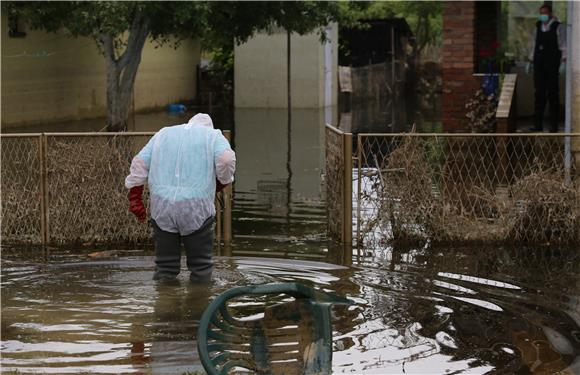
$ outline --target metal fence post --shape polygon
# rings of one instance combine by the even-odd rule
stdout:
[[[216,241],[218,245],[221,245],[222,233],[222,205],[220,200],[217,196],[215,200],[216,210]],[[223,199],[223,195],[222,193],[222,197]]]
[[[47,246],[50,241],[49,202],[48,168],[48,156],[47,158],[48,150],[47,151],[48,144],[46,134],[42,133],[40,137],[40,141],[41,179],[41,227],[42,233],[41,237],[43,246]]]
[[[45,170],[44,165],[45,161],[43,149],[43,136],[42,134],[38,136],[38,145],[39,175],[39,188],[40,210],[40,241],[43,246],[47,245],[46,244],[46,230],[45,232],[46,224],[46,214],[45,216],[46,209],[44,191],[45,184],[44,183],[44,172]]]
[[[224,245],[228,245],[231,244],[232,236],[232,232],[231,223],[232,217],[231,213],[232,207],[231,202],[232,196],[231,192],[233,187],[230,185],[223,189],[224,195],[223,194],[224,203],[223,226],[223,235]]]
[[[361,205],[362,185],[362,138],[361,134],[358,134],[357,137],[357,197],[356,231],[356,240],[357,250],[362,242],[360,225],[361,223],[361,215],[362,209]]]
[[[343,140],[344,176],[343,181],[344,185],[343,192],[344,190],[343,203],[344,208],[343,212],[344,214],[343,221],[343,231],[342,242],[348,244],[352,244],[352,169],[353,165],[352,144],[352,133],[343,133]]]
[[[232,229],[231,225],[232,215],[232,184],[230,184],[224,188],[223,193],[223,231],[223,237],[224,245],[227,246],[231,244],[232,236]],[[223,131],[225,138],[231,143],[231,131]]]

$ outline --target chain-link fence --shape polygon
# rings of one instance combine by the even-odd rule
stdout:
[[[123,182],[128,172],[132,158],[146,143],[154,133],[51,133],[47,134],[32,134],[2,135],[1,195],[2,201],[2,244],[50,244],[55,245],[92,244],[131,244],[151,241],[149,226],[139,224],[128,210],[127,192]],[[231,193],[228,188],[219,196],[217,238],[229,241],[230,225],[223,222],[225,218],[231,221],[230,204]],[[144,202],[148,202],[147,193]]]
[[[42,205],[43,187],[41,183],[41,155],[42,145],[40,133],[19,136],[3,135],[0,147],[1,151],[0,167],[2,172],[0,177],[2,242],[18,239],[20,243],[35,243],[42,242],[43,224],[42,216],[44,209]]]
[[[577,168],[568,142],[579,142],[580,134],[567,135],[517,134],[504,135],[414,134],[359,134],[357,142],[357,241],[370,247],[376,243],[396,241],[559,243],[578,243],[580,239],[580,186]]]

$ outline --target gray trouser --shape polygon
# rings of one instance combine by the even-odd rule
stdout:
[[[181,260],[181,242],[184,245],[187,259],[187,267],[191,273],[190,280],[196,282],[210,281],[213,269],[212,253],[214,238],[214,217],[209,217],[198,230],[186,236],[182,236],[178,233],[173,233],[164,231],[158,227],[154,220],[151,220],[154,230],[155,256],[155,261],[156,265],[155,270],[154,280],[165,279],[175,279],[180,272]]]

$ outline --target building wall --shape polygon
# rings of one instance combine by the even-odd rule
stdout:
[[[87,38],[68,39],[63,33],[48,33],[26,29],[27,36],[19,38],[8,37],[7,19],[3,15],[1,33],[1,71],[2,127],[15,127],[39,123],[65,121],[102,117],[106,115],[106,85],[105,62],[94,41]],[[196,94],[196,69],[200,56],[200,41],[189,40],[182,43],[178,49],[167,46],[156,49],[154,43],[146,43],[135,84],[135,111],[162,106],[174,101],[194,98]]]
[[[445,1],[443,5],[443,18],[442,49],[443,53],[442,70],[443,91],[442,100],[442,118],[443,130],[447,132],[456,132],[464,130],[466,121],[465,114],[465,103],[472,95],[477,86],[476,80],[473,76],[476,62],[475,22],[476,4],[472,1],[461,2],[457,1]]]
[[[258,34],[247,42],[235,48],[235,66],[234,70],[235,104],[236,108],[287,108],[287,35],[285,31],[281,30],[270,35],[266,34]],[[292,108],[319,108],[325,106],[325,45],[321,43],[318,34],[313,33],[301,36],[295,34],[291,35],[291,74]],[[337,101],[338,89],[338,76],[337,72],[338,62],[338,28],[335,24],[327,29],[330,42],[330,53],[331,105],[335,105]]]

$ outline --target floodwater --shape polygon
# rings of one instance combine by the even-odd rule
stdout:
[[[233,130],[238,160],[233,218],[234,244],[230,249],[217,249],[216,268],[211,286],[190,285],[184,270],[177,285],[157,284],[151,280],[153,259],[149,252],[113,252],[109,257],[91,258],[77,251],[45,253],[4,250],[1,277],[2,316],[1,329],[2,371],[61,373],[156,373],[179,374],[202,370],[196,350],[196,329],[203,310],[213,296],[233,286],[295,281],[346,296],[354,301],[354,305],[333,307],[333,373],[416,374],[473,373],[580,373],[580,256],[577,249],[515,248],[440,248],[393,249],[388,246],[356,250],[351,262],[344,262],[343,248],[329,247],[325,239],[326,223],[322,177],[324,166],[324,122],[338,117],[336,111],[293,110],[290,130],[285,110],[236,110],[235,124],[215,122],[218,127]],[[135,130],[150,131],[186,120],[191,114],[174,117],[161,113],[137,115]],[[73,131],[100,130],[102,122],[88,121],[26,130],[31,131]]]
[[[539,249],[444,249],[388,250],[368,251],[351,266],[333,264],[329,255],[325,262],[256,257],[217,257],[213,283],[209,287],[189,284],[186,271],[182,272],[179,285],[156,284],[152,279],[152,256],[124,254],[114,258],[90,259],[81,255],[53,254],[47,259],[5,255],[2,270],[2,371],[61,373],[127,373],[134,372],[179,374],[201,369],[195,342],[197,325],[204,308],[211,297],[233,286],[295,281],[346,296],[356,302],[351,307],[334,307],[333,368],[334,373],[485,373],[496,369],[501,373],[555,373],[562,370],[572,374],[580,372],[580,281],[577,252]]]

